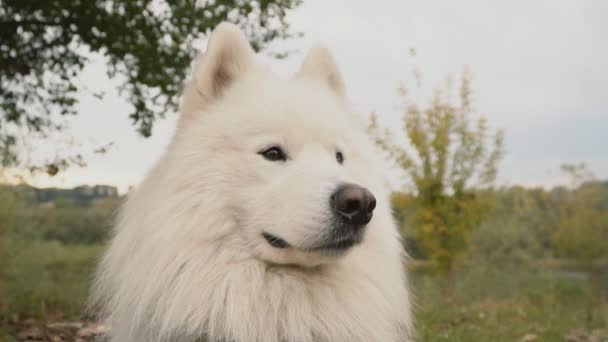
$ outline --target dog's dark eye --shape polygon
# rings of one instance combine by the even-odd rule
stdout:
[[[258,153],[261,154],[266,160],[273,161],[285,161],[286,159],[286,155],[283,150],[279,147],[278,146],[274,146],[260,152]]]
[[[342,152],[337,152],[336,155],[336,159],[340,165],[341,164],[342,164],[344,160],[344,158]]]

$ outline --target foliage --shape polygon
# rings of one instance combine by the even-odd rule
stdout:
[[[377,143],[404,172],[408,182],[413,185],[413,195],[402,200],[410,203],[405,222],[412,229],[415,238],[422,246],[432,261],[436,262],[439,270],[446,272],[451,270],[456,254],[466,247],[469,234],[481,221],[488,209],[481,197],[480,188],[489,188],[495,179],[498,163],[503,155],[503,134],[499,130],[489,138],[486,120],[482,117],[475,118],[471,103],[471,79],[469,74],[464,72],[461,79],[459,104],[452,104],[449,99],[451,88],[444,94],[437,91],[428,106],[422,108],[407,99],[407,91],[403,88],[401,92],[406,107],[403,116],[404,130],[409,146],[404,147],[393,140],[390,130],[381,131],[378,124],[377,117],[373,114],[370,129]],[[401,211],[404,203],[396,202],[396,207]]]
[[[90,208],[69,207],[52,209],[44,209],[39,213],[37,220],[44,240],[52,240],[61,242],[67,244],[94,244],[104,242],[109,233],[118,201],[106,200],[105,202]]]
[[[492,203],[492,209],[480,225],[472,234],[468,251],[468,257],[489,268],[499,267],[503,268],[512,267],[520,269],[527,268],[535,260],[552,257],[551,242],[550,238],[557,220],[555,209],[552,205],[550,193],[541,189],[527,189],[516,186],[509,188],[498,189],[491,193],[486,194],[485,200]]]
[[[561,206],[558,228],[553,237],[557,255],[562,257],[573,258],[581,261],[588,262],[599,259],[608,260],[608,183],[595,181],[593,176],[584,165],[565,165],[561,168],[569,175],[573,185],[579,185],[575,189],[565,192],[560,200]]]
[[[142,136],[151,136],[154,120],[176,109],[180,89],[195,53],[194,45],[221,21],[232,21],[244,28],[255,48],[260,49],[272,40],[291,37],[285,17],[286,11],[300,4],[300,0],[269,0],[249,1],[227,0],[182,0],[176,1],[158,0],[102,0],[88,1],[58,0],[46,1],[24,0],[0,0],[0,165],[14,165],[20,162],[17,149],[19,144],[36,137],[48,138],[49,134],[64,128],[61,115],[76,114],[76,106],[80,92],[88,88],[78,77],[92,52],[104,55],[109,75],[122,81],[121,90],[133,107],[130,117]],[[83,163],[79,156],[61,156],[50,162],[46,169],[52,175],[70,163]]]
[[[3,242],[13,237],[23,240],[42,240],[57,241],[67,244],[94,244],[104,242],[107,236],[115,214],[121,201],[114,188],[105,186],[87,187],[79,187],[72,189],[39,189],[25,185],[11,186],[0,184],[0,222],[5,223],[0,226],[0,248]]]
[[[518,186],[500,188],[480,193],[480,200],[484,201],[491,208],[469,238],[469,243],[463,263],[473,260],[489,267],[526,267],[538,260],[557,258],[568,259],[581,263],[603,262],[608,259],[608,255],[606,251],[608,238],[606,229],[608,209],[608,182],[595,180],[580,182],[575,182],[578,186],[570,189],[562,186],[557,186],[551,189],[533,188],[525,188]],[[393,193],[392,200],[396,220],[402,225],[407,250],[414,258],[428,260],[430,257],[423,246],[416,238],[409,217],[416,217],[418,208],[416,196],[402,193]]]

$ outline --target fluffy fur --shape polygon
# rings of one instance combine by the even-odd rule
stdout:
[[[402,261],[404,257],[389,207],[389,192],[378,169],[377,153],[357,116],[348,108],[342,79],[328,50],[322,47],[312,48],[299,72],[291,80],[282,80],[255,63],[254,52],[238,29],[228,24],[221,24],[212,34],[207,50],[197,63],[184,95],[178,129],[166,153],[137,189],[131,193],[121,212],[108,249],[99,266],[92,297],[111,327],[110,341],[201,341],[268,342],[405,341],[412,333],[410,305]],[[377,199],[377,206],[362,242],[343,253],[318,252],[306,249],[324,238],[331,228],[328,199],[332,191],[343,182],[357,183],[370,189]],[[286,162],[270,162],[258,153],[270,145],[280,145],[288,155]],[[263,231],[279,236],[289,243],[288,248],[274,248],[260,235]],[[343,152],[344,164],[336,162],[335,151]]]

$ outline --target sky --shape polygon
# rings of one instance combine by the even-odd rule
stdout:
[[[278,60],[262,55],[258,60],[285,78],[297,70],[307,50],[314,44],[321,43],[330,48],[342,73],[353,108],[364,117],[376,110],[383,125],[394,127],[400,125],[400,99],[396,91],[400,84],[412,86],[412,71],[416,70],[423,76],[419,102],[424,102],[424,94],[444,84],[448,77],[456,77],[466,66],[473,74],[474,108],[486,117],[491,127],[504,129],[506,139],[506,155],[500,166],[499,183],[503,185],[550,186],[566,180],[559,170],[560,164],[585,162],[599,178],[608,179],[608,19],[608,0],[534,0],[497,1],[477,0],[447,1],[432,0],[408,1],[403,0],[371,2],[363,0],[304,0],[301,6],[288,15],[293,30],[305,33],[301,39],[272,43],[270,49],[294,51],[286,59]],[[95,55],[82,74],[81,80],[91,90],[108,92],[102,101],[83,91],[78,108],[80,113],[70,121],[72,135],[75,141],[93,145],[114,142],[113,148],[107,154],[86,156],[88,167],[72,168],[52,178],[41,176],[31,180],[34,185],[68,187],[84,184],[115,184],[123,193],[129,186],[138,184],[162,154],[172,135],[178,114],[170,115],[156,124],[152,138],[139,138],[128,118],[129,104],[116,92],[117,82],[106,77],[103,59]],[[415,57],[410,54],[412,47],[416,52]]]

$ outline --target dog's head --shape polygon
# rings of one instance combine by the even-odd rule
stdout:
[[[176,142],[184,145],[182,158],[188,158],[209,200],[217,199],[235,224],[230,234],[256,257],[268,262],[284,264],[315,265],[336,260],[350,250],[364,244],[369,231],[375,229],[375,215],[381,207],[387,214],[386,192],[377,172],[373,145],[367,136],[361,120],[349,109],[341,76],[329,51],[321,46],[313,48],[294,77],[288,80],[281,80],[255,63],[255,54],[245,38],[236,27],[222,23],[212,34],[206,52],[194,68],[191,84],[186,92]]]

